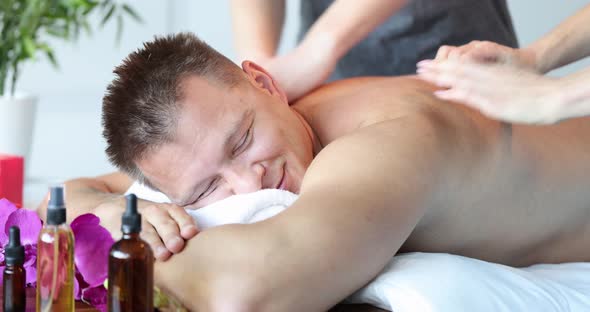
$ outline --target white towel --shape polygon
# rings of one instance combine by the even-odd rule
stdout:
[[[349,297],[346,301],[354,303],[368,303],[384,309],[397,312],[416,311],[426,312],[467,311],[490,312],[513,311],[590,311],[590,263],[542,264],[524,268],[515,268],[455,255],[430,253],[409,253],[395,256],[375,279]],[[253,223],[273,216],[284,210],[297,199],[297,195],[283,190],[263,190],[250,194],[236,195],[197,210],[187,210],[195,219],[201,229],[228,223]],[[158,202],[168,202],[167,197],[135,183],[128,191],[142,198]]]

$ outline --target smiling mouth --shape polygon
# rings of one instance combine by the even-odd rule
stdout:
[[[284,189],[285,185],[284,185],[286,174],[285,169],[285,165],[283,165],[282,170],[282,175],[280,180],[276,186],[275,189]]]

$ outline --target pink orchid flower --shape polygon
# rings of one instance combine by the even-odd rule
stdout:
[[[114,241],[109,232],[99,224],[101,219],[92,214],[84,214],[76,218],[71,224],[75,239],[74,256],[76,270],[74,283],[76,300],[82,300],[92,305],[102,311],[106,311],[107,292],[103,285],[108,275],[108,257],[109,251]],[[37,248],[37,239],[43,223],[35,211],[24,209],[19,209],[7,199],[0,199],[0,270],[4,270],[4,248],[8,242],[8,232],[10,227],[14,225],[20,227],[21,237],[21,242],[25,248],[25,259],[26,281],[29,286],[34,286],[36,282]]]

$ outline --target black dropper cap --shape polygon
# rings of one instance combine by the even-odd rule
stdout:
[[[122,217],[122,225],[121,229],[124,234],[139,233],[141,230],[141,216],[138,212],[137,207],[137,198],[135,194],[130,194],[126,196],[126,209]]]
[[[47,225],[58,225],[66,223],[66,210],[64,200],[64,190],[63,186],[55,186],[50,188],[50,196],[48,205],[47,216]]]
[[[25,253],[24,247],[21,245],[20,236],[20,229],[16,226],[12,226],[9,230],[9,243],[5,249],[5,259],[6,265],[23,265],[24,261]]]

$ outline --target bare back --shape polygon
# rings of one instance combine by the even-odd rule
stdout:
[[[448,252],[516,266],[540,263],[590,260],[590,194],[590,118],[577,119],[552,126],[512,126],[490,120],[459,104],[442,101],[432,96],[433,87],[412,77],[370,78],[353,79],[332,84],[317,91],[294,105],[312,126],[324,146],[341,137],[367,126],[413,114],[434,113],[454,129],[440,133],[440,138],[443,142],[451,138],[463,140],[472,148],[462,151],[449,151],[449,163],[439,164],[448,168],[448,181],[439,191],[439,199],[433,207],[426,207],[427,215],[421,220],[400,251]]]

